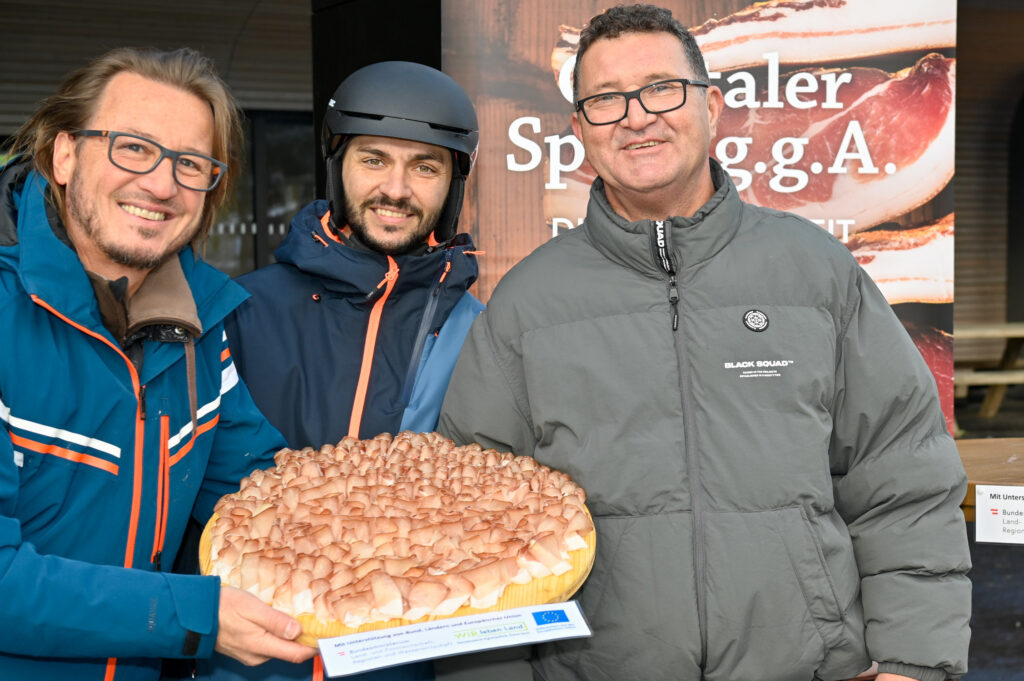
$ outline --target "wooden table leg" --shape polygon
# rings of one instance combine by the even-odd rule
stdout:
[[[1006,393],[1008,385],[990,385],[987,390],[985,397],[979,410],[979,416],[983,418],[992,418],[997,414]],[[1020,338],[1008,338],[1006,344],[1003,355],[998,368],[1002,370],[1007,370],[1015,367],[1024,339]]]

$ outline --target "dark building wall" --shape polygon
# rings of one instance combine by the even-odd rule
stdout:
[[[1008,200],[1007,213],[1007,284],[1007,321],[1024,321],[1024,83],[1022,83],[1020,92],[1022,96],[1018,99],[1010,130],[1007,191]]]
[[[956,215],[954,332],[958,322],[1002,322],[1014,314],[1015,298],[1022,294],[1019,279],[1024,262],[1024,223],[1009,214],[1009,205],[1024,188],[1010,189],[1011,132],[1016,108],[1024,91],[1024,42],[1019,38],[1024,30],[1024,4],[1017,0],[958,0],[958,14],[955,207]],[[959,362],[996,361],[1001,355],[1003,343],[998,340],[956,340],[955,359]]]
[[[319,133],[327,104],[337,85],[347,76],[359,68],[380,61],[399,60],[416,62],[441,69],[441,0],[312,0],[313,99],[315,129],[319,146]],[[324,173],[322,158],[317,154],[319,160],[317,170],[317,195],[323,197]]]

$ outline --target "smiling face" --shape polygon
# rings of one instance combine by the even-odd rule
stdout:
[[[53,173],[56,183],[66,186],[64,220],[68,235],[86,269],[111,279],[128,276],[130,292],[135,290],[150,270],[181,250],[198,231],[206,194],[182,187],[173,179],[171,159],[163,159],[154,171],[140,175],[116,168],[108,158],[109,140],[104,137],[74,138],[64,131],[54,140]],[[188,92],[127,71],[114,76],[105,88],[87,128],[131,133],[150,138],[169,149],[212,154],[214,123],[210,105]]]
[[[628,220],[663,219],[674,215],[691,216],[714,194],[709,162],[709,150],[723,102],[720,90],[713,86],[709,88],[688,87],[686,104],[681,108],[661,114],[648,114],[636,99],[630,101],[627,116],[617,123],[597,126],[589,124],[578,111],[572,115],[573,131],[583,143],[588,160],[605,183],[606,194],[613,209]],[[670,33],[628,33],[616,38],[601,38],[589,46],[580,65],[579,99],[604,92],[630,91],[660,80],[679,78],[697,79],[689,65],[681,41]]]
[[[407,140],[374,136],[356,136],[348,143],[342,165],[342,178],[349,226],[368,247],[385,254],[399,255],[414,249],[425,241],[436,224],[448,193],[453,170],[451,152],[443,147]]]

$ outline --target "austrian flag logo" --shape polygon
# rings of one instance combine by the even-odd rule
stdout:
[[[762,332],[768,328],[769,322],[767,315],[759,310],[753,309],[748,311],[744,314],[743,321],[744,325],[750,330],[756,332]]]

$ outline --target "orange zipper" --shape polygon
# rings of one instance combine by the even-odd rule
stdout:
[[[156,518],[154,532],[153,551],[151,560],[157,571],[161,570],[161,557],[165,539],[169,501],[169,452],[168,445],[170,416],[164,413],[160,418],[159,468],[158,472],[157,491]]]
[[[348,434],[353,437],[358,438],[368,389],[368,385],[383,308],[396,283],[399,273],[399,269],[396,262],[391,256],[387,256],[389,268],[384,279],[378,284],[377,290],[385,286],[384,293],[375,303],[371,311],[365,342],[360,373],[354,398]]]

